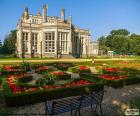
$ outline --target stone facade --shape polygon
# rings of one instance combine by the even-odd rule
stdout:
[[[89,54],[90,52],[89,56],[97,56],[99,53],[99,43],[94,41],[91,41],[89,47]]]
[[[89,30],[81,29],[78,28],[73,26],[72,22],[72,18],[70,15],[66,21],[65,16],[65,10],[63,9],[61,10],[60,17],[52,16],[48,16],[47,13],[47,9],[46,5],[43,5],[42,12],[42,14],[38,13],[37,15],[33,15],[29,14],[28,9],[29,8],[25,8],[24,12],[17,26],[17,40],[16,45],[17,49],[16,52],[17,56],[21,58],[25,57],[29,58],[34,57],[61,57],[80,57],[91,54],[89,53],[90,39],[90,35]]]

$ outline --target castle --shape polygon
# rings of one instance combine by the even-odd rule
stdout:
[[[28,9],[29,8],[25,8],[24,12],[17,26],[17,36],[16,49],[17,47],[16,53],[18,57],[23,58],[42,57],[40,58],[47,57],[55,57],[60,58],[60,57],[64,58],[68,57],[75,57],[77,58],[91,55],[92,54],[98,54],[98,45],[94,44],[95,45],[94,50],[96,47],[96,51],[92,50],[91,46],[93,47],[93,42],[90,42],[90,31],[85,29],[81,29],[77,27],[75,27],[72,23],[72,16],[69,16],[67,20],[65,17],[65,10],[63,9],[61,10],[60,17],[54,16],[48,16],[47,13],[47,9],[46,5],[43,5],[42,12],[42,14],[38,13],[37,15],[33,15],[29,14]]]

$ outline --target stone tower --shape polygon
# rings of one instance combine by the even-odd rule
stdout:
[[[61,9],[61,18],[64,22],[65,18],[65,9]]]
[[[42,15],[43,17],[43,22],[47,22],[47,9],[46,5],[43,5]]]

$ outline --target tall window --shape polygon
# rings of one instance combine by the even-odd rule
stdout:
[[[55,32],[51,31],[53,32],[46,32],[45,35],[45,52],[54,52],[55,50]]]
[[[32,33],[32,53],[36,53],[37,51],[38,38],[38,33]]]
[[[58,44],[59,42],[58,46],[58,50],[62,52],[63,54],[63,52],[67,52],[68,47],[67,49],[67,44],[68,40],[67,42],[68,37],[68,33],[64,32],[59,32],[58,35]]]
[[[23,37],[22,41],[23,39],[22,46],[22,51],[24,52],[28,52],[28,41],[29,43],[28,38],[28,33],[26,32],[24,32],[22,36]]]

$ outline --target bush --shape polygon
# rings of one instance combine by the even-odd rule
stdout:
[[[116,88],[122,87],[126,85],[128,85],[140,83],[140,78],[138,77],[130,77],[126,78],[118,80],[111,80],[101,79],[100,81],[102,84]]]
[[[54,66],[55,67],[58,69],[63,71],[68,70],[69,66],[70,67],[76,66],[72,63],[55,63]]]
[[[64,73],[66,74],[59,76],[57,76],[58,80],[67,80],[71,78],[71,75],[69,74]]]
[[[9,106],[19,106],[24,105],[31,104],[39,102],[41,102],[54,99],[59,99],[65,97],[75,96],[84,94],[88,94],[92,92],[93,91],[98,91],[103,90],[104,87],[103,84],[93,84],[80,86],[76,86],[64,88],[60,88],[47,90],[48,89],[44,90],[40,90],[32,92],[26,92],[18,94],[13,94],[13,93],[9,87],[7,82],[5,82],[7,81],[3,82],[3,91],[6,103]]]
[[[0,86],[2,83],[2,79],[6,77],[3,75],[1,75],[0,78]]]
[[[18,79],[18,81],[22,83],[26,83],[32,80],[33,78],[33,76],[31,75],[27,75],[23,76],[23,77]]]
[[[20,65],[25,71],[29,71],[31,66],[32,65],[28,62],[23,61]]]
[[[77,66],[73,67],[69,67],[68,70],[70,72],[75,73],[79,73],[79,70]]]
[[[44,78],[40,78],[36,80],[36,85],[41,86],[47,85],[46,84],[46,79]]]

